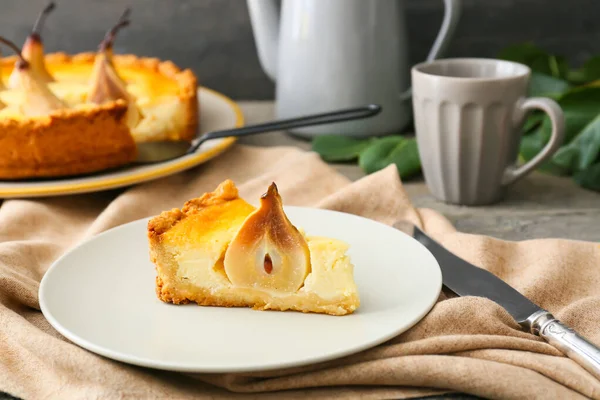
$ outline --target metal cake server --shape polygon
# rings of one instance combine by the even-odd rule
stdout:
[[[239,128],[210,132],[206,133],[195,139],[192,143],[180,141],[181,142],[170,142],[166,141],[142,143],[138,144],[138,154],[135,163],[142,164],[162,162],[166,161],[194,153],[200,146],[204,142],[213,139],[229,137],[239,137],[281,130],[347,121],[372,117],[380,113],[382,109],[381,106],[374,104],[369,104],[364,106],[305,116],[253,125],[246,126]]]
[[[476,296],[488,298],[505,308],[522,327],[533,334],[541,337],[587,370],[600,380],[600,349],[581,336],[572,329],[558,320],[549,312],[536,305],[509,285],[491,273],[473,265],[453,254],[431,238],[410,222],[402,220],[397,222],[394,227],[410,235],[426,247],[433,255],[441,267],[444,285],[453,292],[460,296]]]

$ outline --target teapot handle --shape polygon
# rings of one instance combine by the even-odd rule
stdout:
[[[445,51],[454,33],[460,17],[461,7],[461,0],[444,0],[444,15],[441,27],[430,51],[427,57],[426,61],[432,61],[440,57]],[[412,92],[412,88],[409,87],[408,89],[400,94],[401,100],[407,100],[411,98]]]

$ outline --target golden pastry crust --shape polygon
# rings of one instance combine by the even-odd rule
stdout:
[[[161,301],[174,304],[184,304],[195,303],[201,306],[231,307],[250,307],[256,310],[265,311],[269,310],[276,311],[296,311],[306,313],[321,313],[336,316],[341,316],[349,314],[355,311],[359,304],[358,296],[354,295],[341,300],[326,302],[314,295],[296,296],[290,302],[290,297],[282,298],[275,298],[265,293],[242,289],[230,290],[225,290],[217,292],[195,286],[185,290],[177,289],[164,285],[162,277],[156,276],[156,294]]]
[[[223,224],[230,223],[231,238],[254,208],[240,198],[237,189],[231,180],[225,180],[214,192],[206,193],[200,197],[186,202],[183,208],[163,212],[149,221],[147,226],[150,254],[150,259],[155,265],[157,274],[156,281],[156,294],[160,300],[175,304],[185,304],[193,302],[203,306],[238,307],[251,307],[258,310],[298,311],[306,313],[323,313],[333,315],[345,315],[355,311],[360,303],[357,293],[351,291],[343,295],[326,299],[302,289],[296,292],[280,295],[259,290],[232,286],[225,273],[223,263],[224,254],[218,259],[216,271],[226,284],[217,284],[211,287],[209,281],[203,288],[178,275],[180,265],[178,258],[182,252],[188,250],[208,237],[198,237],[196,232],[189,231],[185,225],[196,226],[209,236],[211,232],[224,230]],[[236,218],[232,223],[232,208]],[[246,207],[238,202],[244,202]]]
[[[10,119],[0,119],[0,179],[18,179],[36,177],[65,176],[89,173],[126,164],[134,160],[136,156],[136,145],[124,121],[127,105],[121,100],[96,107],[76,110],[66,109],[57,111],[45,116],[35,117],[20,120]]]
[[[151,219],[148,224],[148,235],[151,243],[158,243],[161,235],[169,230],[186,217],[196,214],[205,208],[225,203],[234,200],[239,199],[239,195],[238,190],[232,180],[224,180],[217,188],[214,192],[210,192],[204,193],[201,197],[188,200],[181,209],[174,208],[168,211],[164,211],[159,215]]]

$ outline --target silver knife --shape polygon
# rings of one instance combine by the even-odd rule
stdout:
[[[477,267],[458,257],[439,244],[413,224],[407,221],[398,221],[394,227],[410,235],[422,244],[433,254],[441,268],[444,285],[459,296],[474,296],[485,297],[497,303],[507,310],[521,327],[533,334],[541,337],[583,367],[600,380],[600,349],[563,323],[558,320],[549,312],[536,305],[509,285],[488,271]]]

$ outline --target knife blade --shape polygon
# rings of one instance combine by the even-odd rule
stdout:
[[[522,328],[542,338],[579,364],[598,379],[600,379],[600,349],[566,325],[555,318],[551,313],[535,304],[508,284],[490,272],[475,266],[457,256],[438,243],[413,224],[407,221],[398,221],[394,227],[410,235],[428,249],[436,259],[442,271],[443,284],[459,296],[475,296],[488,298],[503,307],[515,320]]]

